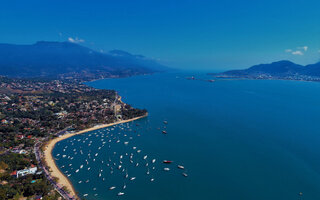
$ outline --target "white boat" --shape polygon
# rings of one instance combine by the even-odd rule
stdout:
[[[85,197],[89,195],[87,194],[82,195]]]
[[[180,165],[176,166],[180,169],[185,169],[184,166]]]
[[[111,190],[112,190],[116,188],[117,187],[113,186],[108,189]]]
[[[154,159],[153,158],[152,163],[155,163],[156,161],[156,159]]]
[[[78,169],[74,172],[78,173],[79,171],[79,169]]]
[[[143,159],[147,159],[147,155],[146,154],[143,158]]]
[[[121,196],[125,194],[123,192],[119,192],[118,195],[119,196]]]
[[[170,168],[164,168],[164,171],[170,171]]]
[[[130,180],[132,181],[136,179],[136,177],[131,177]]]

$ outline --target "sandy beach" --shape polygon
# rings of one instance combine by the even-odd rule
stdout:
[[[59,179],[58,182],[60,185],[65,186],[69,190],[71,195],[76,196],[76,192],[68,178],[59,170],[52,155],[52,151],[56,143],[63,140],[71,137],[76,135],[103,128],[123,123],[125,123],[137,120],[145,117],[148,115],[144,115],[144,116],[134,118],[127,120],[123,120],[116,122],[108,124],[104,124],[99,126],[97,126],[90,128],[74,133],[67,134],[56,138],[49,141],[46,146],[44,152],[44,157],[46,164],[51,168],[50,173],[52,177],[56,177]]]

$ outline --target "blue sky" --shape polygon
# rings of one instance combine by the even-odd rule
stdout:
[[[186,0],[182,1],[168,0],[137,0],[71,1],[65,0],[45,1],[32,1],[9,0],[0,2],[0,43],[30,44],[40,40],[57,41],[65,41],[69,39],[94,49],[106,51],[114,49],[120,49],[136,54],[141,54],[156,59],[167,65],[180,68],[192,68],[208,70],[216,70],[248,67],[254,64],[263,63],[286,59],[302,64],[314,63],[320,60],[320,1],[314,0],[215,0],[208,1],[198,0]]]

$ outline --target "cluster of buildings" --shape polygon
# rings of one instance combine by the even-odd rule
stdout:
[[[224,74],[214,75],[214,77],[224,79],[248,79],[275,80],[286,80],[305,81],[314,81],[318,82],[320,81],[320,77],[297,74],[278,75],[271,75],[267,73],[260,73],[258,74],[239,75],[234,75]]]
[[[30,153],[30,146],[21,146],[28,141],[35,142],[51,134],[56,133],[65,128],[70,126],[76,129],[81,129],[98,124],[111,122],[117,117],[121,116],[119,112],[127,105],[123,103],[114,91],[104,90],[98,90],[81,84],[56,80],[46,82],[42,81],[35,81],[6,79],[6,81],[0,83],[0,139],[5,142],[2,146],[0,143],[0,152],[4,148],[15,153],[25,154]]]
[[[86,92],[91,91],[96,89],[88,87],[86,85],[80,84],[70,81],[55,80],[47,81],[37,81],[21,79],[14,79],[14,80],[1,77],[0,78],[0,88],[8,91],[14,93],[29,93],[45,91],[58,92],[63,93],[82,92]]]

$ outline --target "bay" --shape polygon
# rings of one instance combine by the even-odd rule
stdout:
[[[237,199],[267,200],[272,199],[320,199],[320,175],[320,122],[320,84],[313,82],[266,80],[242,80],[209,82],[200,80],[187,80],[192,75],[204,79],[211,79],[203,73],[173,72],[125,78],[98,80],[87,84],[96,88],[117,90],[122,97],[123,101],[137,108],[147,108],[149,117],[131,123],[107,129],[91,132],[59,142],[53,151],[57,163],[63,172],[68,171],[69,177],[80,196],[87,194],[86,199],[210,199],[232,200]],[[128,170],[129,175],[137,178],[129,182],[118,169],[113,169],[114,173],[110,175],[110,168],[105,165],[109,159],[119,164],[119,155],[124,155],[134,153],[139,166],[132,166],[128,159],[121,164]],[[108,135],[118,136],[111,143],[110,149],[102,140]],[[188,178],[182,175],[182,170],[177,168],[177,164],[184,165]],[[173,160],[172,164],[164,165],[161,160]],[[157,159],[154,164],[155,170],[151,169],[152,159]],[[116,194],[122,191],[126,194],[120,197]],[[170,172],[163,171],[164,167],[170,167]],[[142,153],[137,153],[132,147],[140,149]],[[91,161],[99,151],[96,161]],[[88,166],[84,163],[86,159],[90,160]],[[84,164],[78,173],[74,171]],[[116,186],[115,190],[108,190],[112,186]],[[147,168],[153,173],[146,174]],[[162,134],[162,130],[166,130],[168,134]],[[124,183],[128,188],[122,190]],[[79,154],[80,148],[85,153]],[[92,159],[87,159],[90,152]],[[75,157],[71,160],[66,156]],[[142,159],[147,154],[147,160]],[[128,141],[127,146],[122,143]],[[90,140],[93,144],[88,146]],[[87,143],[82,142],[87,138]],[[144,166],[148,162],[150,166]],[[303,195],[299,196],[300,191]]]

